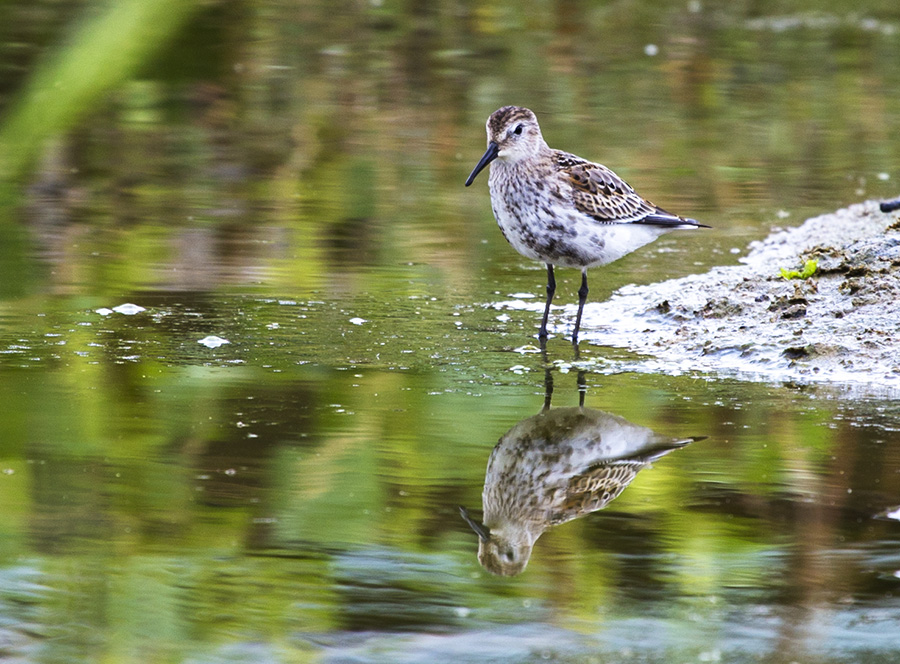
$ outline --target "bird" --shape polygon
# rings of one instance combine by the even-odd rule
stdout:
[[[467,188],[481,171],[490,164],[489,187],[493,214],[506,240],[523,256],[547,264],[546,302],[538,337],[542,342],[546,341],[549,312],[556,288],[554,267],[579,268],[582,273],[578,309],[571,343],[577,345],[583,310],[588,294],[587,269],[613,262],[668,232],[679,229],[710,228],[696,220],[670,213],[644,198],[608,167],[547,146],[533,110],[518,106],[505,106],[491,113],[486,123],[487,149],[464,183]]]
[[[483,522],[476,521],[464,506],[459,506],[460,515],[478,536],[478,560],[485,569],[495,575],[513,576],[522,572],[528,564],[535,542],[548,527],[558,525],[606,507],[633,481],[638,472],[666,454],[703,438],[672,438],[663,436],[614,414],[583,407],[563,407],[551,409],[547,406],[537,415],[520,421],[502,436],[489,456],[482,495]]]

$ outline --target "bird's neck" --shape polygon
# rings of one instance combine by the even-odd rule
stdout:
[[[529,179],[549,175],[553,168],[553,163],[551,151],[545,144],[544,149],[539,154],[516,158],[499,158],[493,161],[490,166],[490,178],[498,184],[510,180],[520,180],[527,172]]]

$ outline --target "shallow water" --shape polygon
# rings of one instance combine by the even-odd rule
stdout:
[[[50,310],[28,316],[33,329],[5,347],[2,498],[4,505],[3,636],[11,653],[36,659],[101,658],[206,661],[283,661],[300,655],[334,661],[421,661],[452,656],[462,661],[589,660],[816,661],[893,661],[900,619],[900,452],[896,401],[849,399],[842,392],[617,372],[614,351],[583,349],[612,363],[608,374],[569,371],[571,348],[564,339],[551,339],[549,359],[565,361],[552,375],[552,408],[578,406],[582,379],[586,405],[672,437],[706,437],[644,468],[607,509],[550,529],[538,540],[526,571],[513,578],[491,577],[476,561],[477,540],[456,511],[460,503],[479,515],[487,456],[503,433],[541,411],[547,394],[541,355],[515,353],[490,326],[494,311],[469,307],[460,327],[449,302],[421,306],[421,322],[436,340],[426,355],[390,320],[353,307],[242,297],[188,303],[167,295],[135,314]],[[378,302],[394,312],[415,306],[406,298]],[[230,342],[213,350],[198,343],[211,333]]]
[[[188,34],[200,45],[195,65],[179,67],[191,38],[83,114],[71,131],[40,151],[36,169],[7,196],[0,267],[0,655],[12,661],[259,662],[895,662],[900,653],[900,406],[888,389],[744,381],[683,371],[676,362],[654,366],[621,349],[581,344],[579,363],[568,340],[568,310],[556,308],[546,359],[534,346],[545,271],[516,257],[495,228],[484,182],[461,186],[483,148],[483,118],[503,102],[535,106],[550,144],[606,162],[663,206],[713,224],[713,231],[672,235],[590,276],[594,301],[631,282],[648,283],[732,262],[769,229],[864,198],[897,195],[900,18],[893,4],[868,3],[855,13],[761,13],[676,3],[584,8],[562,3],[525,17],[514,4],[398,9],[388,3],[330,9],[260,3],[243,12],[215,6],[195,17]],[[609,505],[542,531],[523,573],[492,576],[477,562],[478,536],[459,515],[461,505],[480,523],[485,473],[492,450],[506,433],[527,431],[549,401],[551,410],[584,406],[674,439],[698,438],[643,467]],[[4,51],[19,53],[21,68],[0,69],[0,108],[9,108],[33,59],[74,17],[34,13],[15,3],[17,32],[1,20]],[[578,274],[560,270],[559,305],[574,301]],[[616,456],[580,469],[590,477]],[[531,450],[548,448],[535,433]]]

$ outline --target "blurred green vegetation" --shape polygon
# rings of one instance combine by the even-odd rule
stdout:
[[[48,140],[62,135],[104,100],[105,95],[122,84],[160,50],[166,47],[170,36],[179,30],[195,11],[199,3],[195,0],[120,0],[98,9],[96,16],[82,18],[68,43],[62,44],[29,74],[26,87],[18,93],[18,101],[8,111],[0,128],[0,178],[16,180],[31,166]],[[6,11],[15,11],[11,2]]]
[[[509,251],[494,229],[484,191],[459,186],[481,149],[484,117],[500,104],[516,102],[536,108],[550,143],[609,164],[656,201],[712,223],[720,234],[696,241],[698,260],[709,265],[730,236],[740,245],[789,214],[791,222],[863,197],[896,195],[898,71],[900,11],[893,2],[868,0],[847,11],[842,3],[539,2],[526,10],[514,3],[437,2],[406,7],[394,2],[360,3],[183,2],[65,3],[45,1],[37,3],[7,2],[0,32],[0,146],[0,158],[17,185],[3,194],[4,235],[0,280],[11,295],[52,287],[75,293],[115,288],[216,289],[265,285],[281,290],[345,292],[378,286],[371,271],[407,262],[431,264],[435,277],[456,288],[472,288],[470,265]],[[50,278],[31,262],[35,251],[54,256]],[[162,261],[179,269],[153,269]]]

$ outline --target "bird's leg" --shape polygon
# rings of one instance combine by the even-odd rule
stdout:
[[[539,339],[546,339],[548,335],[547,328],[550,306],[555,293],[556,283],[552,264],[547,263],[547,272],[548,280],[546,288],[547,295],[545,308],[539,333]]]
[[[545,374],[544,378],[545,382],[545,397],[542,412],[550,409],[554,386],[552,372],[550,365],[549,364],[545,366]]]
[[[545,336],[539,339],[542,362],[544,366],[545,396],[544,404],[542,412],[550,408],[554,385],[553,384],[552,368],[547,353],[547,341]]]
[[[553,395],[553,372],[550,363],[550,358],[547,357],[547,337],[540,337],[541,351],[541,360],[544,364],[544,407],[541,412],[550,408],[550,400]]]
[[[579,302],[575,326],[572,339],[573,346],[578,344],[578,334],[582,317],[583,310],[587,297],[589,291],[587,281],[587,274],[586,270],[582,270],[582,281],[581,286],[578,291],[579,298]]]
[[[586,371],[579,371],[577,375],[577,383],[579,395],[579,407],[584,409],[584,404],[587,388],[585,376]]]

